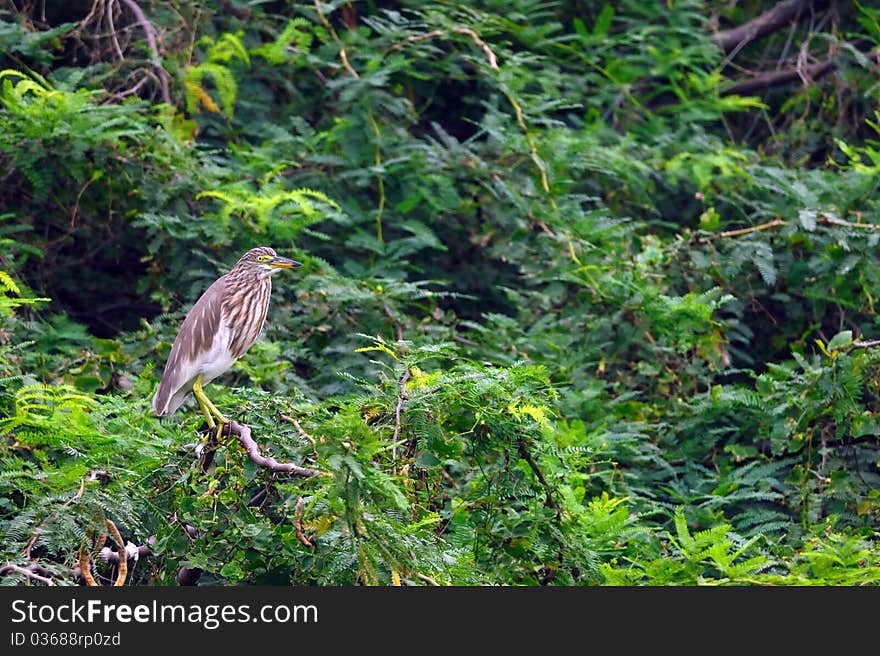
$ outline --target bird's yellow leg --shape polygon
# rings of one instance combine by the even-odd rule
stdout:
[[[205,393],[202,386],[202,379],[200,374],[193,384],[193,393],[207,422],[210,429],[215,429],[214,417],[216,417],[219,423],[219,428],[217,432],[218,437],[222,437],[223,425],[230,422],[216,407],[210,400]]]

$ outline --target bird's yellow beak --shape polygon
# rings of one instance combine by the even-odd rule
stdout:
[[[281,269],[289,269],[301,267],[302,263],[291,259],[277,256],[265,263],[271,267]]]

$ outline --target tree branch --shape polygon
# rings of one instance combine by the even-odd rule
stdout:
[[[54,586],[58,585],[54,581],[47,577],[36,572],[42,568],[34,562],[26,567],[20,566],[12,563],[8,563],[0,568],[0,577],[4,576],[10,573],[18,573],[30,579],[41,582],[48,586]]]
[[[826,8],[829,0],[784,0],[755,18],[737,27],[721,31],[712,36],[712,39],[725,54],[729,54],[740,49],[752,41],[779,30],[804,16],[809,9],[818,10]]]
[[[244,448],[249,458],[255,463],[264,468],[277,472],[288,473],[298,476],[308,477],[323,476],[328,474],[291,463],[282,463],[269,456],[262,455],[257,444],[251,436],[251,430],[248,426],[233,422],[224,425],[224,434],[237,437],[238,441]]]
[[[754,77],[736,83],[722,90],[720,95],[752,95],[756,92],[773,87],[788,84],[797,80],[811,82],[824,76],[834,70],[836,63],[836,59],[830,59],[800,68],[794,68],[758,74]],[[876,56],[872,52],[869,57]]]
[[[151,61],[160,81],[162,99],[166,104],[171,105],[170,84],[170,77],[168,73],[162,65],[156,38],[156,30],[135,0],[120,0],[135,16],[136,21],[144,31],[151,54]]]

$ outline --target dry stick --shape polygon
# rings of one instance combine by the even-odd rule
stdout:
[[[304,533],[302,523],[302,515],[303,497],[300,496],[295,506],[294,519],[294,526],[297,539],[305,546],[310,547],[314,547],[313,543]]]
[[[725,88],[720,91],[721,95],[750,95],[761,90],[790,83],[800,79],[805,86],[811,82],[824,76],[834,70],[840,57],[835,57],[806,66],[799,66],[794,68],[777,71],[762,73],[752,78],[741,81]],[[876,64],[880,64],[880,48],[868,52],[865,57]]]
[[[855,341],[851,344],[853,348],[871,348],[880,345],[880,340],[870,340],[868,341]]]
[[[118,40],[113,18],[113,15],[115,0],[108,0],[106,13],[110,30],[110,36],[120,61],[124,60],[124,56]]]
[[[127,575],[127,553],[125,549],[125,545],[119,532],[114,522],[106,518],[106,526],[118,548],[119,558],[117,579],[114,584],[115,588],[124,585]]]
[[[292,463],[282,463],[269,456],[262,455],[257,444],[251,436],[251,430],[248,426],[239,424],[235,422],[229,422],[226,426],[226,435],[235,435],[250,459],[261,467],[277,472],[289,473],[304,477],[327,476],[328,474],[311,469],[302,467]]]
[[[864,223],[855,223],[836,218],[837,217],[825,216],[818,217],[822,222],[843,227],[873,230],[880,230],[880,224]]]
[[[394,462],[393,471],[396,475],[396,464],[397,456],[396,445],[400,435],[401,429],[401,413],[404,402],[407,398],[406,385],[411,376],[409,368],[407,368],[399,381],[399,395],[395,410],[395,426],[392,438],[392,457]]]
[[[744,228],[726,231],[712,235],[703,236],[699,240],[702,244],[719,238],[736,237],[781,226],[787,225],[786,221],[782,219],[775,219],[769,222],[755,226]],[[866,223],[855,223],[829,216],[822,215],[815,219],[819,222],[831,225],[848,228],[870,230],[880,230],[880,224]]]
[[[43,583],[48,586],[56,586],[57,584],[52,580],[36,573],[32,568],[37,565],[32,564],[27,567],[24,567],[10,563],[8,563],[0,568],[0,577],[4,576],[10,572],[13,572],[21,574],[29,578]]]
[[[720,238],[739,236],[765,230],[779,226],[786,225],[786,221],[779,219],[775,219],[771,221],[757,226],[733,230],[725,231],[714,235],[710,235],[700,238],[700,242],[705,243]]]
[[[316,447],[316,439],[306,432],[296,418],[283,414],[279,413],[279,418],[294,425],[299,435],[310,442],[314,449]]]
[[[415,577],[429,584],[430,585],[440,587],[440,585],[437,581],[430,577],[426,575],[416,572]]]
[[[129,8],[134,14],[137,21],[144,31],[151,54],[151,61],[160,81],[162,98],[165,103],[171,105],[171,101],[169,79],[169,75],[162,65],[160,58],[155,29],[135,0],[118,0]]]

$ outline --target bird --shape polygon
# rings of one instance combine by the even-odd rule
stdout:
[[[230,270],[209,286],[188,312],[179,329],[166,362],[163,374],[152,401],[153,411],[160,417],[172,414],[181,406],[191,390],[211,431],[219,423],[216,435],[221,435],[223,428],[229,421],[208,398],[202,387],[224,373],[251,348],[261,332],[266,319],[271,293],[271,277],[280,270],[302,267],[300,262],[280,256],[271,247],[261,246],[247,251]]]

